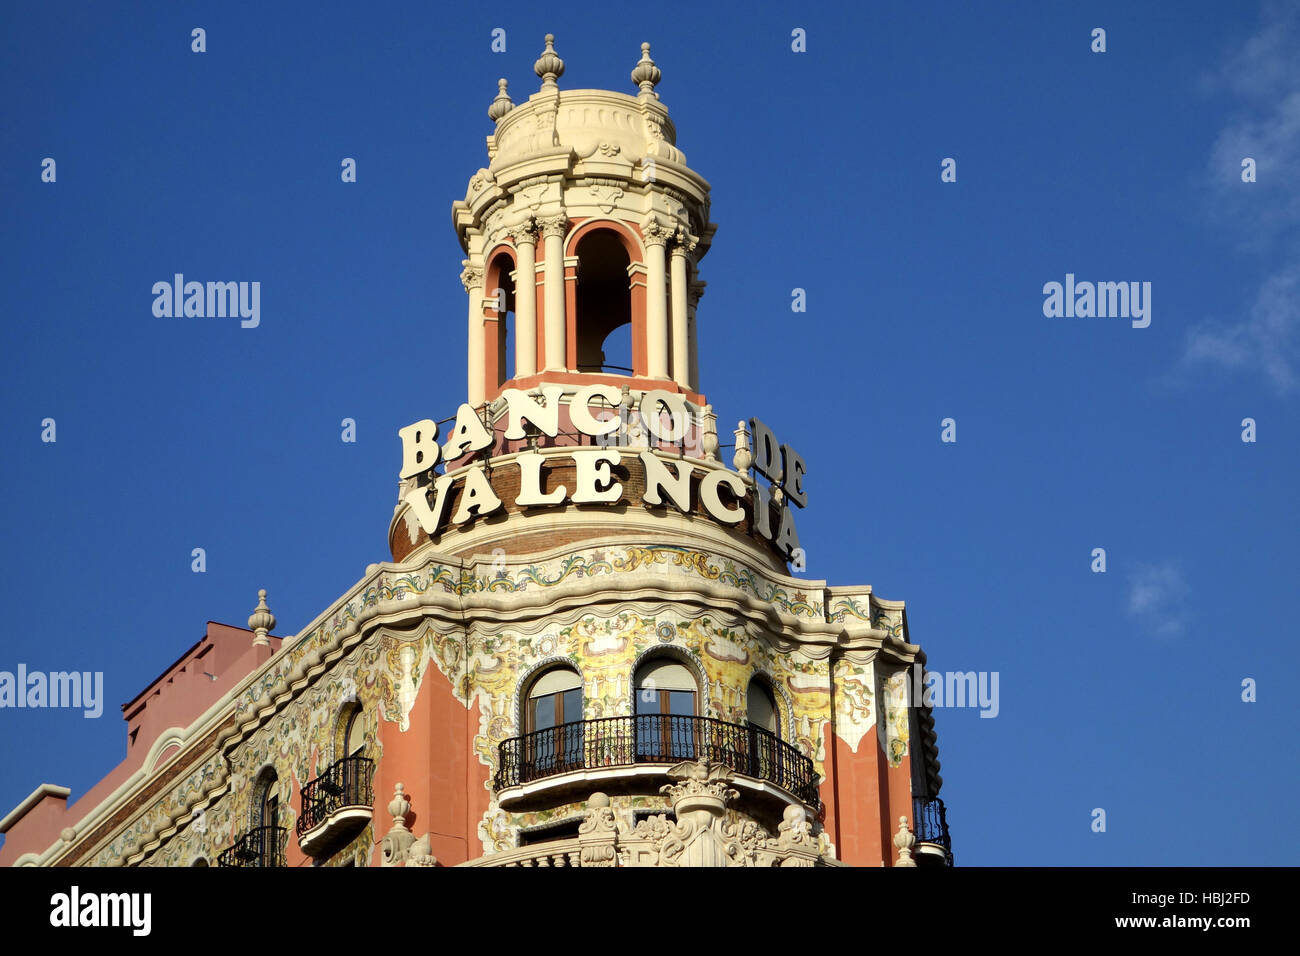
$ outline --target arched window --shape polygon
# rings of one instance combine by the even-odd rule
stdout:
[[[746,701],[748,721],[750,726],[747,758],[748,774],[763,779],[775,779],[783,759],[783,750],[780,744],[780,718],[775,696],[766,680],[755,676],[748,684]]]
[[[750,724],[779,736],[779,713],[774,696],[765,681],[757,677],[750,680],[747,692],[747,716]]]
[[[595,229],[580,238],[575,249],[579,262],[576,295],[576,337],[578,372],[612,371],[632,375],[632,329],[631,284],[628,272],[630,260],[623,243],[616,234],[607,229]]]
[[[277,772],[273,767],[265,767],[258,776],[251,792],[250,815],[250,831],[235,845],[235,856],[240,862],[235,865],[248,865],[262,867],[283,866],[283,831],[280,820]]]
[[[255,793],[255,802],[253,808],[253,827],[275,827],[279,825],[279,799],[277,789],[278,778],[274,769],[268,768],[258,777],[258,787]]]
[[[635,679],[635,703],[638,758],[642,760],[662,761],[694,758],[698,750],[697,739],[700,722],[694,719],[697,713],[698,684],[691,670],[677,660],[669,658],[655,658],[645,662],[638,668]]]
[[[514,351],[515,283],[510,274],[514,267],[514,263],[509,254],[503,251],[494,258],[487,279],[486,298],[495,298],[491,307],[496,318],[494,324],[490,319],[485,322],[488,333],[485,337],[485,348],[489,366],[495,374],[489,374],[488,388],[499,387],[506,381],[514,377],[515,359]],[[493,324],[496,329],[495,337],[490,332]]]
[[[364,711],[359,708],[354,707],[345,719],[342,737],[342,757],[362,756],[365,748],[365,726]]]
[[[523,757],[535,771],[552,773],[585,767],[583,741],[583,686],[581,677],[573,668],[557,667],[545,671],[530,684],[524,703],[524,720],[527,745]]]

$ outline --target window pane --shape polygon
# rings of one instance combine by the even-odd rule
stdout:
[[[638,686],[636,696],[636,714],[656,714],[660,712],[660,692],[652,687],[642,687]]]
[[[683,691],[669,691],[670,699],[670,713],[683,716],[693,716],[695,712],[695,693]]]
[[[562,723],[569,723],[583,720],[583,696],[581,687],[563,692],[563,708]]]
[[[747,702],[748,718],[751,723],[764,729],[775,733],[777,729],[776,709],[772,695],[761,683],[756,680],[750,682],[747,693]]]
[[[549,695],[541,698],[536,698],[531,702],[533,707],[533,730],[539,730],[556,726],[556,716],[555,709],[556,699],[554,695]]]

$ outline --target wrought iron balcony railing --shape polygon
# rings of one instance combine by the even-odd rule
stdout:
[[[812,760],[768,731],[752,726],[742,726],[711,718],[673,715],[643,714],[569,723],[501,742],[495,787],[499,790],[568,772],[703,759],[724,764],[739,773],[769,782],[817,809],[821,804]]]
[[[285,828],[265,826],[251,829],[245,833],[233,845],[222,852],[218,857],[218,867],[285,867],[285,850],[287,835]]]
[[[943,847],[946,866],[953,866],[953,857],[950,834],[946,819],[946,812],[943,800],[939,798],[915,797],[914,802],[914,831],[917,848],[922,844]],[[918,854],[924,854],[924,849],[919,849]]]
[[[373,803],[373,761],[369,758],[354,756],[340,759],[331,765],[318,777],[302,789],[302,811],[296,822],[296,831],[299,836],[313,829],[328,818],[330,814],[345,807],[370,807]]]

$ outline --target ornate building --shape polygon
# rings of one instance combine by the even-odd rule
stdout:
[[[701,388],[696,330],[701,264],[713,240],[708,183],[688,165],[656,87],[661,75],[644,43],[630,93],[559,89],[564,67],[550,36],[535,66],[541,89],[515,105],[503,79],[489,109],[488,160],[453,207],[468,301],[468,400],[451,418],[403,427],[399,498],[388,532],[392,561],[378,564],[299,634],[276,639],[264,591],[247,630],[217,625],[125,709],[129,743],[124,764],[70,808],[66,789],[44,784],[0,823],[5,864],[68,865],[869,866],[951,862],[931,712],[912,697],[925,657],[909,639],[903,603],[878,598],[868,586],[835,586],[804,578],[794,515],[808,502],[805,460],[755,418],[721,430]]]

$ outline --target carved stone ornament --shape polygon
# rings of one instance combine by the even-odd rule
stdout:
[[[393,799],[388,803],[388,810],[392,818],[392,828],[382,841],[383,866],[397,866],[406,862],[411,847],[415,839],[405,823],[410,810],[410,798],[404,791],[404,785],[397,782]]]
[[[539,218],[537,221],[542,233],[545,238],[549,238],[553,236],[563,238],[567,230],[568,224],[567,216],[563,215],[554,216]]]
[[[591,191],[598,207],[606,214],[612,213],[618,202],[624,195],[623,189],[615,186],[593,186]]]
[[[915,843],[915,837],[908,828],[906,816],[902,816],[899,820],[899,827],[893,839],[893,843],[899,854],[898,859],[894,866],[903,867],[916,867],[915,863],[911,857],[912,848]]]
[[[483,279],[484,271],[480,268],[467,265],[463,268],[460,278],[467,294],[471,293],[476,289],[480,287]]]
[[[734,431],[735,441],[733,460],[733,465],[736,471],[742,475],[746,475],[753,462],[752,452],[749,447],[748,434],[744,421],[739,421],[738,426]]]
[[[701,443],[704,454],[711,460],[720,461],[719,450],[719,444],[716,427],[716,417],[711,404],[706,404],[702,410],[703,414],[704,432]]]
[[[253,613],[248,620],[248,627],[256,633],[252,644],[269,646],[270,642],[268,635],[270,630],[276,627],[276,619],[269,609],[266,601],[267,591],[259,588],[258,595],[258,603]]]
[[[435,867],[439,864],[431,851],[430,839],[431,834],[427,833],[412,844],[407,852],[405,867]]]
[[[544,181],[540,183],[530,185],[515,192],[514,201],[517,207],[525,206],[535,212],[540,209],[549,185]]]
[[[536,244],[538,232],[537,226],[533,219],[530,217],[523,222],[515,226],[510,230],[510,234],[516,246],[524,244]]]
[[[728,804],[740,795],[730,786],[733,781],[729,767],[706,760],[685,761],[669,769],[668,775],[675,783],[662,787],[660,792],[670,800],[677,822],[673,832],[668,835],[660,849],[660,865],[697,867],[726,866],[731,862],[724,816]]]
[[[656,217],[649,217],[642,225],[642,233],[643,241],[648,245],[665,245],[674,230],[662,224]]]
[[[618,827],[608,795],[598,792],[591,795],[587,802],[586,816],[578,829],[580,848],[580,866],[590,866],[611,867],[616,865]]]

